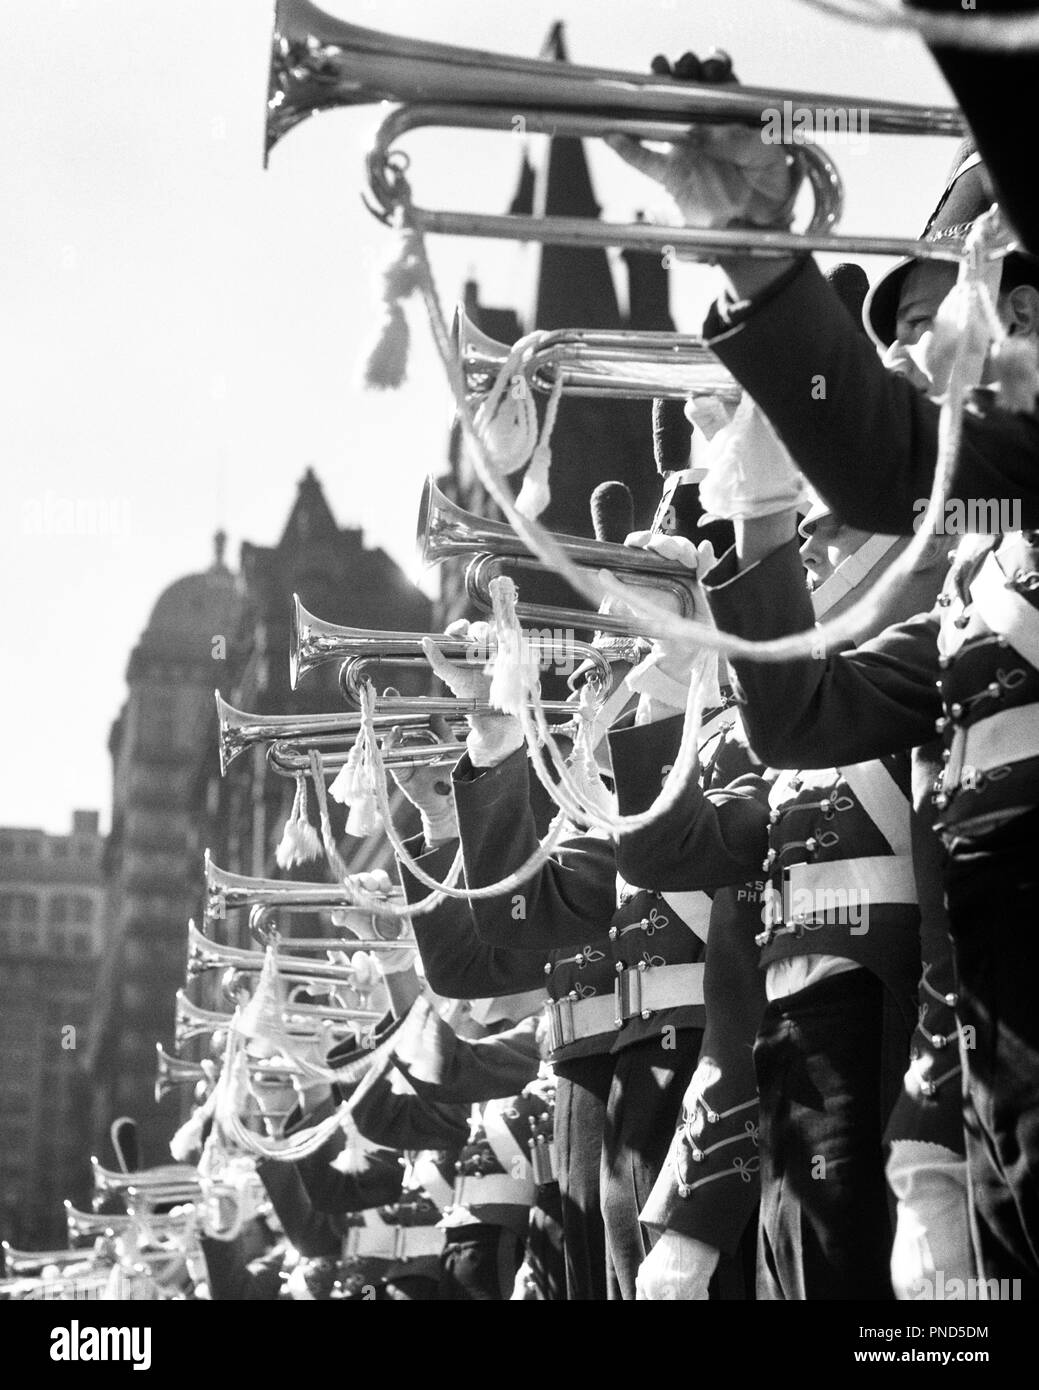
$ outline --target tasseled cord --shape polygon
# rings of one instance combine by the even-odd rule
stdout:
[[[423,262],[416,250],[416,234],[411,228],[400,228],[400,244],[397,253],[384,270],[381,294],[383,315],[377,339],[366,360],[364,371],[364,384],[370,388],[382,390],[399,388],[405,379],[410,345],[410,331],[402,303],[422,284]]]
[[[357,738],[344,765],[328,789],[328,794],[335,800],[350,809],[345,828],[346,833],[357,838],[365,838],[382,828],[382,819],[376,803],[373,787],[373,771],[364,740]]]
[[[531,519],[537,519],[547,508],[551,500],[549,477],[552,460],[550,442],[562,393],[563,377],[561,371],[557,376],[551,392],[539,441],[534,451],[516,502],[517,511]]]
[[[496,638],[496,649],[489,666],[492,679],[488,698],[491,705],[507,714],[518,717],[536,695],[539,687],[538,662],[532,646],[521,629],[515,609],[517,591],[514,582],[507,576],[498,576],[489,584]]]
[[[306,777],[305,773],[297,773],[296,778],[296,789],[293,804],[280,841],[275,852],[275,859],[280,869],[287,870],[299,864],[317,859],[321,851],[320,837],[310,821],[307,802]]]

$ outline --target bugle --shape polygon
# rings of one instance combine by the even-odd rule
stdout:
[[[682,81],[666,77],[532,59],[398,37],[338,20],[304,0],[277,0],[267,106],[266,155],[290,129],[320,110],[384,101],[401,104],[382,123],[367,159],[368,185],[380,216],[389,222],[402,207],[409,225],[429,232],[591,247],[621,246],[661,254],[668,246],[705,252],[768,256],[814,251],[861,254],[955,256],[959,247],[905,238],[833,235],[843,204],[842,182],[833,161],[816,145],[796,143],[790,155],[802,168],[815,197],[811,219],[804,233],[759,229],[704,230],[637,223],[619,224],[584,218],[435,211],[413,205],[405,173],[407,158],[392,147],[406,132],[426,126],[531,132],[583,138],[620,134],[653,141],[680,141],[694,124],[743,124],[764,133],[765,122],[787,107],[826,113],[854,113],[873,134],[961,135],[966,127],[958,109],[864,100],[827,94]]]
[[[667,332],[575,329],[545,330],[528,335],[526,349],[515,371],[532,390],[548,395],[561,377],[565,395],[601,398],[667,398],[710,397],[736,404],[742,389],[700,337]],[[476,400],[488,394],[511,354],[511,348],[477,329],[460,304],[455,311],[453,335],[468,397]]]
[[[438,488],[432,478],[427,478],[420,503],[417,538],[422,561],[429,567],[453,558],[469,558],[465,587],[472,602],[487,612],[493,611],[489,584],[506,566],[544,573],[544,568],[508,524],[480,517],[456,505]],[[575,565],[597,570],[605,567],[629,584],[670,592],[677,600],[681,617],[695,617],[696,572],[649,550],[558,533],[553,537]],[[637,619],[617,614],[597,614],[589,610],[517,602],[515,611],[522,622],[550,624],[562,628],[580,628],[637,637],[645,626]]]

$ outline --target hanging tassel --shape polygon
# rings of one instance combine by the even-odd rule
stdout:
[[[509,388],[496,402],[492,393],[477,409],[474,416],[474,428],[486,451],[495,470],[502,475],[509,475],[519,470],[526,464],[537,444],[537,411],[529,390],[525,388],[520,390]]]
[[[995,345],[991,358],[998,395],[999,403],[1004,409],[1014,413],[1030,414],[1034,412],[1039,391],[1039,356],[1034,343],[1019,337],[1008,337]]]
[[[507,714],[519,715],[538,689],[538,661],[519,624],[515,609],[517,591],[514,582],[505,575],[491,581],[489,588],[492,599],[494,624],[497,647],[487,669],[492,678],[488,698],[491,705]]]
[[[551,500],[549,479],[552,457],[550,442],[562,392],[563,379],[561,372],[556,379],[546,411],[545,420],[537,447],[534,452],[516,503],[516,510],[527,518],[536,520],[547,508]]]
[[[410,332],[402,304],[421,285],[422,261],[416,250],[415,235],[409,228],[400,233],[401,243],[395,258],[384,268],[381,292],[383,315],[377,338],[367,357],[364,372],[365,387],[382,390],[399,388],[405,379],[410,345]]]
[[[328,788],[328,795],[342,805],[349,806],[363,791],[360,775],[361,753],[361,740],[357,739],[351,749],[346,762]]]
[[[359,736],[351,750],[346,763],[329,788],[327,793],[341,804],[350,808],[344,832],[358,838],[365,838],[382,827],[382,818],[377,806],[372,779],[374,772],[365,751],[364,740]]]
[[[589,683],[581,687],[578,699],[578,731],[568,765],[572,774],[572,789],[581,803],[600,815],[616,815],[618,811],[616,796],[607,788],[601,777],[594,752],[598,737],[596,716],[597,710]]]
[[[314,860],[319,856],[321,849],[320,837],[310,822],[308,813],[305,774],[299,773],[296,778],[296,791],[291,811],[275,853],[276,862],[281,869],[288,870],[296,865]]]
[[[169,1152],[176,1162],[193,1163],[197,1154],[203,1149],[205,1129],[215,1109],[215,1089],[207,1098],[203,1105],[199,1106],[184,1124],[179,1127],[170,1141]]]

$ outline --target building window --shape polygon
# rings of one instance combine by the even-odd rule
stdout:
[[[30,952],[34,950],[36,938],[34,932],[28,928],[22,928],[19,933],[19,949],[24,952]]]
[[[50,854],[53,859],[64,859],[68,857],[69,851],[69,846],[67,840],[61,839],[55,839],[50,842]]]
[[[7,856],[12,856],[16,853],[17,845],[13,837],[5,835],[0,837],[0,855]]]
[[[90,925],[93,921],[94,911],[94,905],[90,898],[83,895],[75,895],[72,900],[72,912],[73,920],[78,924]]]
[[[77,846],[77,855],[80,860],[87,860],[94,857],[95,850],[94,843],[87,841],[80,841]]]
[[[0,924],[21,925],[34,925],[38,922],[39,910],[39,902],[35,895],[12,893],[0,896]]]
[[[48,946],[51,954],[62,956],[66,954],[67,943],[64,931],[56,928],[51,928],[48,933]]]
[[[35,839],[26,839],[23,843],[22,849],[24,857],[35,859],[40,859],[40,842]]]
[[[10,931],[5,925],[0,928],[0,951],[5,952],[10,951],[11,940]]]
[[[49,904],[48,921],[51,926],[64,926],[68,920],[69,899],[64,896],[58,895],[51,899]]]
[[[75,932],[72,937],[72,951],[73,955],[80,957],[90,956],[91,952],[91,940],[89,934],[84,932]]]

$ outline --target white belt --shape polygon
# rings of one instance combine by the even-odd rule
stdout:
[[[460,1176],[456,1181],[454,1193],[454,1206],[468,1208],[493,1205],[504,1206],[530,1206],[535,1198],[535,1185],[532,1179],[513,1178],[505,1174],[485,1174],[487,1175]]]
[[[808,919],[848,907],[894,905],[916,905],[918,898],[912,858],[908,855],[862,856],[841,860],[794,864],[784,869],[781,895],[773,891],[767,899],[767,928],[754,939],[759,946],[767,946],[775,935],[799,934]]]
[[[808,892],[819,896],[825,902],[826,893],[845,893],[849,901],[854,892],[858,901],[876,905],[882,903],[913,904],[917,903],[917,891],[912,859],[909,855],[863,856],[842,860],[794,864],[784,871],[784,887],[792,895],[797,892]],[[829,910],[824,906],[815,910],[819,912]]]
[[[443,1230],[434,1225],[401,1226],[381,1223],[349,1228],[343,1239],[343,1258],[368,1257],[399,1261],[422,1256],[439,1255],[443,1248],[444,1238]]]
[[[1039,758],[1039,704],[1032,703],[999,712],[967,727],[959,726],[955,730],[943,778],[943,789],[948,792],[957,790],[962,779],[965,786],[974,786],[994,771],[1033,758]],[[989,780],[999,780],[991,775]]]
[[[685,1006],[704,1005],[704,963],[624,969],[616,975],[614,1002],[615,1010],[614,1023],[618,1028],[627,1020],[636,1017],[648,1018],[655,1011]]]
[[[554,1051],[588,1037],[614,1031],[616,1013],[614,999],[608,995],[578,1000],[567,998],[549,1002],[546,1009],[549,1034],[549,1050]]]

